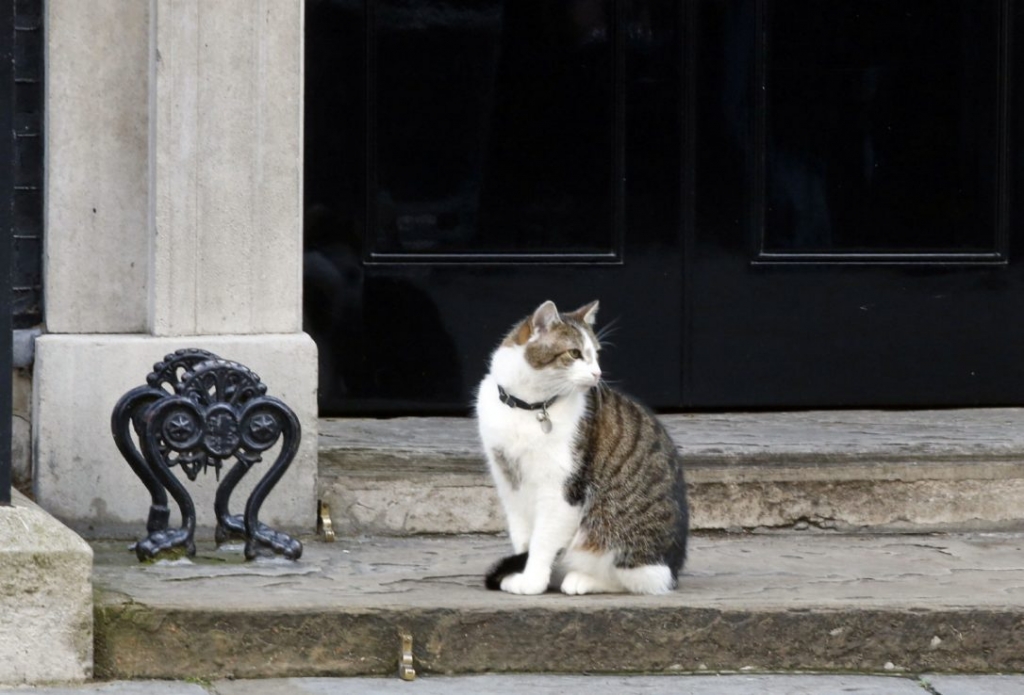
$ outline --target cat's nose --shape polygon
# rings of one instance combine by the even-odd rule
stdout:
[[[591,370],[591,374],[595,383],[599,382],[601,378],[602,374],[601,370],[597,368]]]

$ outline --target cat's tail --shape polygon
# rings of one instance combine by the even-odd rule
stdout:
[[[502,581],[507,576],[514,574],[523,572],[526,566],[528,557],[528,552],[518,554],[506,557],[500,560],[489,569],[485,576],[485,585],[488,590],[500,590]]]

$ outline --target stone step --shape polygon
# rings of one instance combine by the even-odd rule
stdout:
[[[875,531],[1008,530],[1024,526],[1024,408],[918,411],[847,411],[668,415],[662,418],[687,459],[693,528],[706,530],[815,527],[844,530],[870,529]],[[394,419],[323,419],[320,423],[319,497],[329,504],[334,527],[341,534],[388,534],[489,533],[503,531],[502,514],[487,474],[472,418],[398,418]]]
[[[484,590],[481,577],[488,565],[507,552],[507,540],[487,535],[342,538],[332,544],[309,539],[300,561],[261,560],[245,565],[238,547],[215,550],[211,542],[201,542],[197,559],[139,564],[123,543],[95,542],[95,676],[100,679],[197,679],[365,675],[396,676],[405,635],[411,638],[413,666],[420,674],[500,672],[603,673],[647,673],[796,671],[898,673],[1024,671],[1024,533],[858,535],[808,529],[765,533],[695,535],[678,591],[658,597],[609,595],[568,597],[555,592],[529,598]]]

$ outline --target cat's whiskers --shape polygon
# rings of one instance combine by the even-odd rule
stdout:
[[[600,328],[595,334],[601,348],[609,347],[613,347],[616,345],[608,340],[608,338],[618,331],[618,318],[615,318]]]
[[[572,383],[566,382],[562,382],[559,387],[558,394],[561,397],[567,397],[573,394],[582,390],[580,387]]]

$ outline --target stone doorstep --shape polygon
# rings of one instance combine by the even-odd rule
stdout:
[[[479,582],[487,566],[507,551],[507,540],[489,535],[405,536],[434,532],[502,530],[502,518],[484,469],[471,419],[320,420],[319,494],[332,505],[337,543],[306,538],[306,553],[298,563],[272,559],[243,566],[240,547],[217,550],[204,538],[197,560],[140,565],[122,542],[95,542],[95,673],[97,678],[243,678],[395,674],[403,634],[411,634],[416,667],[422,673],[539,672],[855,671],[892,673],[1024,671],[1024,533],[923,534],[932,528],[1011,528],[1024,516],[1021,409],[897,413],[863,412],[695,415],[664,418],[688,459],[695,528],[791,528],[777,531],[695,535],[681,588],[668,596],[517,597],[483,590]],[[843,534],[818,527],[913,530],[915,535]]]
[[[705,530],[815,526],[839,530],[911,531],[1020,529],[1024,523],[1024,408],[920,411],[835,411],[669,415],[662,418],[687,459],[693,528]],[[333,525],[340,534],[496,533],[503,530],[503,517],[486,469],[472,418],[398,418],[394,419],[324,419],[320,420],[318,496],[330,505]]]
[[[121,543],[95,542],[95,672],[98,679],[263,678],[302,676],[396,675],[404,633],[412,637],[414,665],[419,673],[531,672],[584,673],[760,671],[798,671],[899,673],[1024,671],[1024,534],[855,535],[811,531],[698,535],[692,541],[687,569],[676,592],[658,597],[609,595],[570,597],[555,592],[529,598],[484,590],[480,577],[491,562],[507,552],[507,540],[490,536],[343,539],[331,544],[309,539],[301,561],[263,560],[243,565],[238,547],[218,550],[204,543],[196,560],[139,565]]]

